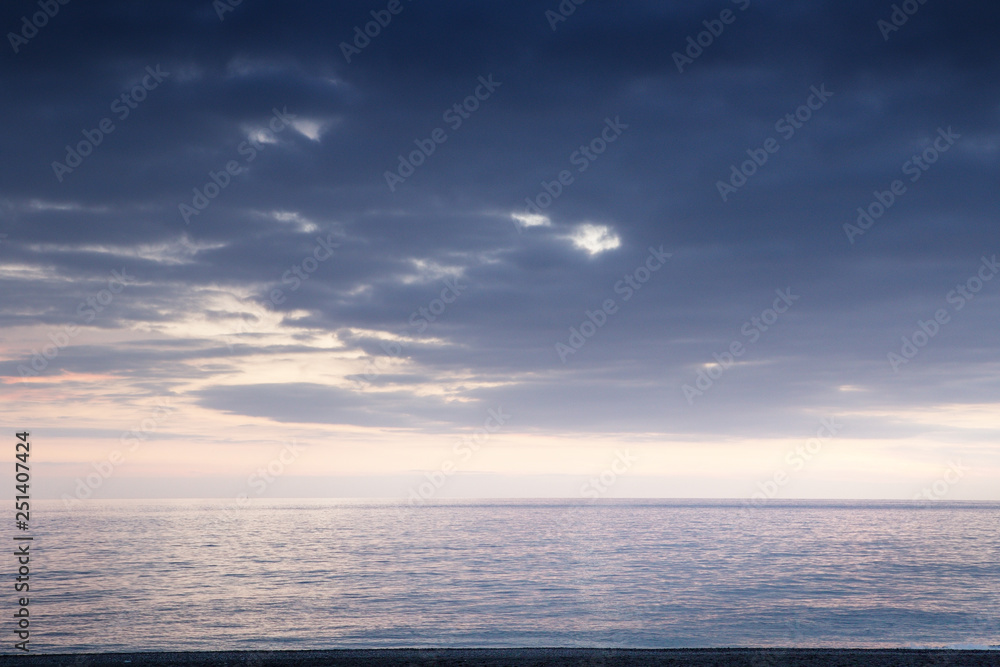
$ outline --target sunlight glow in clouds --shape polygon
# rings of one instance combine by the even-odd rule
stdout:
[[[319,142],[321,137],[326,131],[329,123],[313,119],[299,119],[293,120],[291,124],[294,129],[304,136],[315,142]]]
[[[538,214],[528,213],[512,213],[511,218],[520,223],[521,227],[548,226],[552,225],[550,219],[546,216]]]
[[[295,223],[294,226],[299,232],[311,234],[321,229],[316,223],[304,217],[297,212],[291,211],[272,211],[269,215],[280,222],[289,223]]]
[[[620,247],[621,243],[620,237],[612,232],[608,226],[585,223],[578,226],[570,236],[570,238],[575,246],[585,251],[592,256],[607,250],[611,250]]]

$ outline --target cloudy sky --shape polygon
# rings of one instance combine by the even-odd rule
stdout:
[[[791,2],[760,0],[614,3],[550,1],[267,3],[251,0],[68,3],[16,1],[4,5],[0,152],[1,408],[9,431],[30,430],[37,491],[53,497],[206,496],[482,496],[825,497],[999,499],[1000,374],[997,194],[1000,148],[1000,8],[989,3]]]

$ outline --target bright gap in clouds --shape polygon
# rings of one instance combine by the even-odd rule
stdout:
[[[296,119],[291,122],[292,127],[302,135],[313,141],[318,142],[326,129],[328,123],[311,119]]]
[[[549,226],[551,223],[550,219],[546,216],[538,214],[528,213],[512,213],[511,218],[518,222],[522,227],[545,226]]]
[[[575,246],[586,251],[589,255],[594,255],[604,251],[618,248],[621,244],[620,237],[612,232],[608,226],[586,223],[578,226],[570,236],[570,238]]]

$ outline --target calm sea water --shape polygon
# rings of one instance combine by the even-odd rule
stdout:
[[[941,504],[922,509],[902,503],[790,503],[747,511],[725,502],[618,501],[596,504],[549,501],[446,502],[405,511],[386,502],[262,501],[224,520],[221,501],[95,501],[73,510],[54,500],[34,508],[31,601],[33,651],[272,649],[451,646],[458,647],[561,646],[696,647],[749,646],[888,647],[1000,645],[1000,504]]]

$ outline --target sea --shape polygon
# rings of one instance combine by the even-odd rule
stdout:
[[[603,501],[516,500],[439,501],[412,508],[393,500],[256,500],[246,507],[216,500],[92,500],[68,506],[59,501],[33,502],[30,535],[30,647],[32,652],[309,649],[415,647],[901,647],[1000,648],[1000,504],[845,501],[788,501],[750,507],[738,501],[607,500]],[[13,556],[8,556],[7,611],[15,610]],[[14,636],[9,613],[6,634]]]

